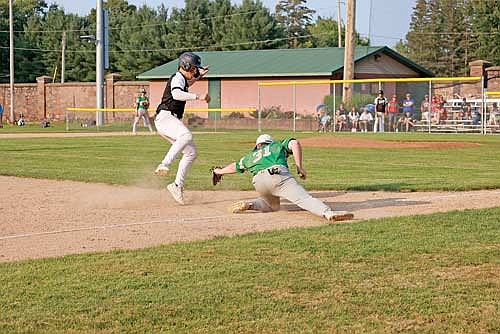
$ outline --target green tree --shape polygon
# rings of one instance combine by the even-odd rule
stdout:
[[[317,20],[312,25],[311,23],[308,27],[309,36],[311,34],[314,47],[338,47],[338,26],[337,21],[331,18],[322,18],[320,15]],[[341,35],[343,41],[345,32],[345,31],[341,29]]]
[[[436,55],[435,71],[443,76],[456,76],[466,74],[462,71],[467,64],[465,57],[466,41],[464,38],[469,29],[468,19],[465,13],[466,4],[466,0],[440,0],[433,4],[432,20],[438,41],[438,45],[435,49]]]
[[[338,28],[337,21],[332,18],[323,18],[319,16],[316,21],[308,26],[308,31],[311,36],[310,42],[311,42],[309,47],[338,47]],[[355,41],[356,45],[360,45],[364,46],[369,45],[369,40],[360,37],[358,33],[355,33]],[[342,29],[341,31],[342,41],[345,37],[345,29]]]
[[[406,36],[407,42],[398,44],[397,50],[416,62],[441,76],[467,75],[469,62],[479,59],[488,60],[498,64],[500,60],[500,1],[496,0],[490,1],[462,0],[418,0],[414,9],[409,31]]]
[[[472,31],[465,36],[468,42],[469,47],[467,51],[470,55],[469,57],[475,59],[481,59],[490,61],[496,65],[500,65],[500,1],[496,0],[490,1],[470,1],[469,3],[467,12],[470,18],[471,28]]]
[[[124,17],[121,28],[117,29],[116,41],[111,41],[113,46],[113,52],[110,58],[111,71],[118,71],[124,79],[130,80],[134,80],[136,75],[162,63],[165,56],[163,41],[161,37],[165,32],[165,23],[155,10],[145,5],[144,5],[133,13]]]
[[[276,15],[276,19],[285,31],[288,39],[288,47],[293,48],[297,48],[305,45],[310,46],[308,39],[302,37],[308,35],[308,27],[312,21],[312,15],[316,12],[310,9],[305,6],[307,0],[280,0],[275,9]]]
[[[438,40],[434,32],[434,28],[431,21],[432,7],[428,0],[418,0],[414,8],[410,24],[410,29],[406,36],[407,42],[406,47],[397,48],[400,51],[408,51],[403,53],[403,54],[431,71],[435,69],[433,65],[436,61],[435,54],[435,50],[438,46]]]
[[[276,48],[283,46],[284,30],[279,27],[277,22],[271,14],[269,9],[265,8],[260,1],[247,0],[243,0],[242,4],[233,10],[234,15],[230,18],[229,25],[227,32],[222,38],[222,44],[226,46],[222,49],[229,50],[264,49]]]
[[[170,16],[167,22],[167,27],[168,35],[166,40],[167,44],[166,47],[172,51],[169,55],[172,59],[184,51],[189,50],[203,50],[215,44],[212,39],[211,22],[209,17],[210,5],[208,0],[186,0],[184,9],[173,8]]]
[[[13,28],[15,32],[14,39],[14,78],[16,82],[33,82],[36,76],[43,71],[41,69],[41,52],[33,49],[24,31],[24,28],[30,18],[42,16],[47,7],[46,1],[40,0],[25,0],[23,1],[15,1],[13,4]],[[2,32],[0,32],[0,47],[1,51],[0,74],[0,82],[9,82],[9,21],[9,4],[8,0],[0,0],[0,25]]]

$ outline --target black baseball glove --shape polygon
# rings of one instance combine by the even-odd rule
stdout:
[[[212,175],[212,180],[213,186],[217,185],[222,179],[222,174],[218,174],[213,171],[217,168],[222,168],[218,166],[213,166],[215,167],[210,168],[210,171]]]

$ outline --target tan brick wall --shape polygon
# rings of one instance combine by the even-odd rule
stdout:
[[[71,107],[96,108],[96,83],[89,82],[50,83],[49,77],[38,77],[37,83],[23,84],[15,84],[14,89],[14,105],[15,117],[17,120],[22,112],[27,121],[40,121],[46,118],[52,121],[61,121],[65,120],[66,109]],[[106,76],[105,89],[105,107],[110,108],[132,108],[139,89],[144,87],[149,93],[149,82],[145,81],[113,81],[120,78],[116,75],[113,77]],[[10,112],[10,88],[9,84],[0,84],[0,101],[4,108],[4,116],[5,120],[9,118]],[[113,119],[118,118],[131,119],[127,116],[123,113],[111,113],[106,115],[107,119]]]

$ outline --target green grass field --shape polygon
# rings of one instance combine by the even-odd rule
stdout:
[[[500,169],[498,165],[498,154],[500,150],[500,137],[475,135],[383,134],[346,134],[360,138],[373,138],[391,140],[442,141],[473,141],[483,144],[478,147],[439,149],[398,149],[306,148],[304,154],[305,166],[311,176],[304,184],[309,189],[393,190],[462,190],[500,188]],[[0,173],[4,175],[26,176],[40,178],[61,179],[122,184],[142,184],[146,186],[154,185],[152,171],[161,160],[169,147],[163,139],[157,136],[119,137],[48,138],[2,139],[2,158],[0,162]],[[235,161],[250,150],[257,134],[256,131],[235,131],[228,133],[210,133],[195,134],[195,142],[200,152],[187,181],[187,189],[213,189],[207,177],[210,166],[225,164]],[[220,189],[251,189],[249,174],[227,177]],[[315,134],[308,133],[272,132],[277,139],[293,136],[301,139]]]
[[[316,228],[298,229],[167,245],[150,249],[68,256],[60,258],[0,264],[0,333],[353,333],[500,333],[500,208],[494,208],[326,225]],[[500,188],[500,137],[472,135],[384,134],[341,134],[347,136],[393,140],[440,141],[471,141],[483,144],[477,147],[448,149],[305,149],[304,160],[310,177],[304,184],[308,189],[407,190],[425,191],[438,189],[457,190]],[[0,174],[55,179],[65,179],[158,187],[151,174],[168,147],[159,136],[7,139],[0,136],[1,149]],[[251,147],[257,133],[252,130],[226,133],[194,134],[199,156],[188,178],[187,189],[211,189],[208,173],[209,166],[235,161]],[[224,178],[221,189],[251,189],[250,176],[245,174]],[[290,136],[305,138],[316,134],[271,131],[275,139]]]

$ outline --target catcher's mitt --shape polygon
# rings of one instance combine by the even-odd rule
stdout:
[[[212,182],[214,186],[218,184],[221,180],[223,175],[215,173],[214,170],[217,168],[222,168],[218,166],[213,166],[215,167],[210,168],[210,171],[212,175]]]

